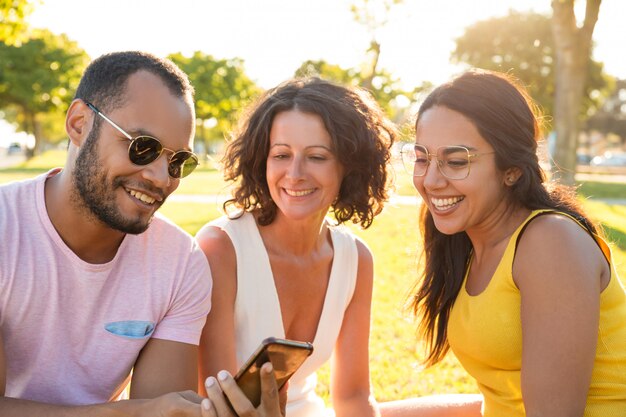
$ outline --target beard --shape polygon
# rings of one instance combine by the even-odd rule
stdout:
[[[97,145],[97,138],[100,129],[92,128],[91,132],[79,150],[72,175],[75,188],[73,199],[91,216],[113,229],[130,234],[140,234],[147,230],[152,219],[152,215],[146,219],[142,217],[131,218],[124,216],[116,202],[116,188],[123,188],[125,181],[122,177],[115,177],[110,183],[99,159],[99,153]],[[157,204],[161,205],[163,201]]]

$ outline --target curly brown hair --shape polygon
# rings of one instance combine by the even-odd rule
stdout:
[[[359,88],[348,88],[318,78],[293,79],[267,91],[249,111],[233,141],[229,143],[222,161],[225,180],[237,183],[231,198],[224,203],[223,208],[228,213],[233,207],[242,212],[234,217],[242,216],[243,211],[257,211],[259,224],[268,225],[276,218],[277,207],[271,198],[266,177],[266,167],[270,141],[269,137],[273,121],[278,113],[294,110],[319,116],[331,138],[334,151],[345,172],[338,197],[332,205],[335,217],[340,224],[350,220],[366,228],[370,226],[374,217],[380,213],[388,196],[388,162],[390,158],[390,149],[396,137],[395,127],[384,115],[382,111],[370,94]]]

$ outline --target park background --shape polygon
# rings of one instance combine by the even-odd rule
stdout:
[[[604,225],[622,281],[626,275],[626,163],[605,164],[609,157],[624,154],[626,139],[626,32],[622,29],[626,2],[615,0],[601,2],[593,36],[594,45],[584,61],[584,88],[576,119],[575,154],[578,164],[563,166],[550,159],[550,139],[554,138],[557,46],[554,36],[551,0],[501,1],[352,0],[180,1],[116,0],[101,2],[71,0],[0,0],[0,183],[28,178],[64,163],[66,140],[62,119],[81,74],[89,60],[109,51],[140,49],[171,58],[187,72],[196,89],[197,151],[203,155],[202,166],[184,181],[160,211],[193,235],[204,223],[220,215],[221,202],[229,192],[219,173],[219,153],[243,110],[261,91],[295,75],[313,74],[369,89],[403,133],[402,140],[411,141],[411,121],[416,105],[432,87],[471,65],[513,73],[521,80],[541,106],[545,117],[542,151],[546,168],[568,171],[586,210]],[[377,399],[386,400],[437,393],[477,392],[476,385],[451,355],[434,368],[422,369],[423,348],[416,335],[416,324],[405,306],[417,276],[420,249],[417,216],[419,202],[409,177],[394,160],[395,190],[391,201],[369,230],[352,229],[370,245],[376,260],[370,348],[372,381]],[[586,0],[574,2],[578,29],[583,28]],[[327,397],[328,367],[321,370],[319,391]]]

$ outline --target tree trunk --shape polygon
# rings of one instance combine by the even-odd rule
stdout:
[[[553,169],[553,178],[567,185],[573,185],[576,168],[576,150],[578,145],[579,125],[579,119],[591,53],[592,35],[598,16],[601,0],[587,0],[584,24],[578,28],[574,12],[574,0],[552,0],[553,15],[552,24],[555,43],[556,61],[555,82],[556,88],[554,112],[554,126],[556,134],[556,142]]]
[[[32,154],[28,157],[36,156],[34,155],[39,155],[42,151],[43,144],[45,140],[42,133],[42,127],[40,122],[37,118],[37,114],[33,112],[29,112],[27,117],[29,117],[33,135],[35,139],[35,145],[32,150]]]
[[[205,121],[204,119],[200,119],[200,123],[197,124],[197,129],[200,133],[200,137],[203,145],[203,149],[202,162],[206,162],[209,158],[210,150],[209,146],[211,146],[207,137],[207,130],[205,125]]]
[[[363,80],[361,86],[362,87],[370,91],[373,91],[373,80],[377,73],[381,49],[380,50],[380,45],[374,38],[371,42],[367,52],[368,52],[369,57],[368,61],[364,64],[365,68]]]

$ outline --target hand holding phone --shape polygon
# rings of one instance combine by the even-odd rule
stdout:
[[[262,365],[260,372],[260,377],[262,389],[261,404],[252,410],[252,405],[249,400],[239,387],[233,377],[226,371],[220,371],[216,377],[208,377],[205,382],[207,397],[202,403],[202,415],[205,416],[205,410],[209,411],[209,415],[226,417],[235,415],[257,417],[285,417],[286,413],[286,391],[279,395],[276,381],[271,363],[268,362]]]
[[[240,388],[251,402],[257,408],[261,401],[260,369],[263,364],[271,361],[273,368],[279,391],[313,351],[313,345],[309,343],[271,337],[264,340],[257,349],[246,362],[235,376],[235,380]]]

